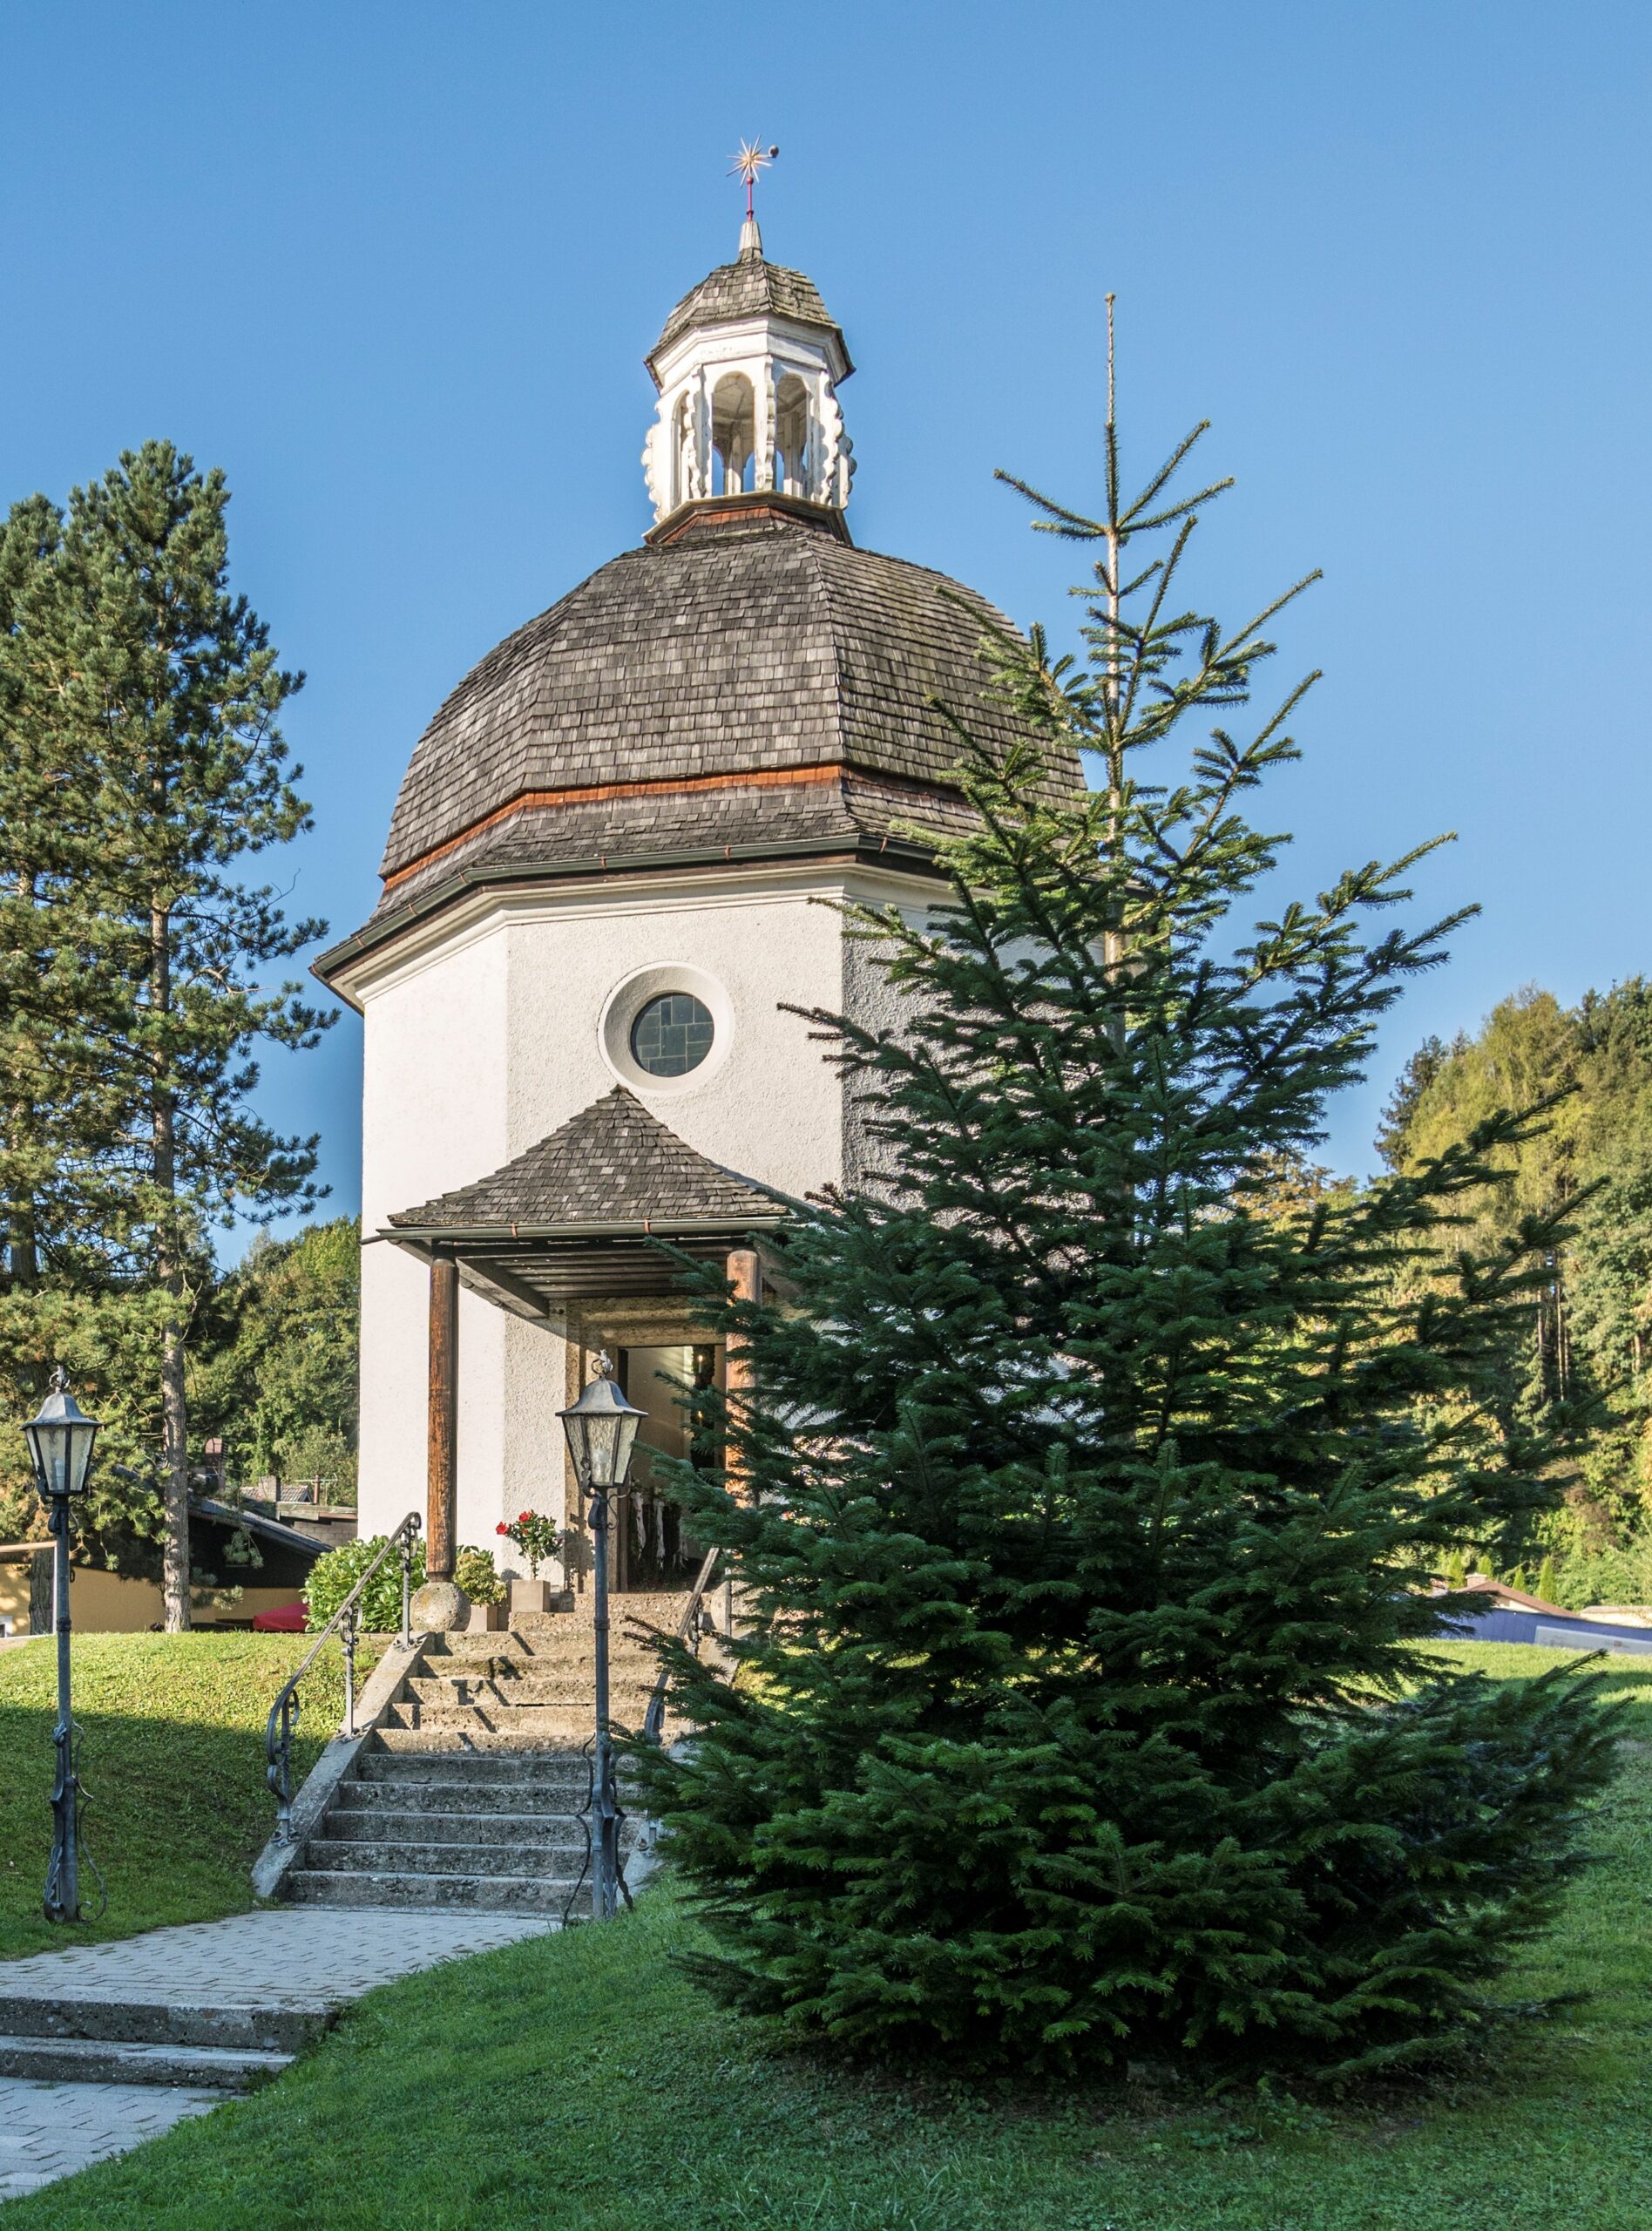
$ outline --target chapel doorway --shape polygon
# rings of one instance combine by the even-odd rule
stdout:
[[[618,1590],[678,1592],[692,1586],[704,1552],[674,1493],[661,1458],[686,1459],[698,1469],[721,1462],[721,1449],[694,1435],[684,1403],[686,1389],[724,1386],[724,1352],[720,1344],[684,1342],[666,1345],[621,1346],[617,1354],[617,1377],[626,1397],[647,1413],[639,1432],[628,1489],[617,1500],[614,1516],[613,1581]]]

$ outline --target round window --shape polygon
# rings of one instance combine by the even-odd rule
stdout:
[[[714,1036],[714,1019],[708,1008],[696,997],[686,993],[670,993],[651,999],[638,1013],[630,1034],[631,1052],[639,1067],[649,1075],[678,1077],[697,1068],[710,1052]]]

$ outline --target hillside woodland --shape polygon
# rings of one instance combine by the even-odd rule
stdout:
[[[1500,1003],[1473,1036],[1427,1040],[1410,1059],[1385,1113],[1377,1147],[1390,1172],[1412,1175],[1457,1147],[1500,1108],[1542,1107],[1541,1122],[1495,1153],[1500,1177],[1463,1204],[1457,1241],[1479,1256],[1513,1243],[1524,1218],[1560,1219],[1570,1234],[1549,1252],[1549,1277],[1504,1360],[1506,1399],[1531,1417],[1581,1405],[1588,1427],[1570,1465],[1561,1507],[1539,1522],[1531,1559],[1515,1574],[1568,1604],[1652,1601],[1652,986],[1638,975],[1567,1008],[1547,991],[1528,987]],[[1466,1542],[1465,1562],[1493,1563]]]

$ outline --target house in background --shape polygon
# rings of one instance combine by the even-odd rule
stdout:
[[[306,1585],[312,1567],[327,1546],[275,1520],[204,1499],[191,1502],[192,1562],[218,1577],[221,1585],[192,1590],[192,1617],[196,1626],[249,1628],[256,1614],[292,1604]],[[77,1632],[139,1632],[158,1630],[163,1625],[163,1597],[159,1582],[77,1562],[71,1568],[71,1617]],[[52,1633],[52,1546],[37,1543],[0,1544],[0,1636]],[[261,1562],[254,1565],[230,1555],[230,1544],[239,1536],[251,1542]]]
[[[1652,1626],[1642,1624],[1644,1615],[1627,1607],[1599,1607],[1575,1613],[1488,1577],[1476,1574],[1460,1590],[1438,1590],[1442,1635],[1448,1639],[1529,1644],[1545,1647],[1609,1651],[1634,1655],[1652,1655]]]

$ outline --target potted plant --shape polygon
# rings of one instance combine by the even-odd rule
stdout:
[[[457,1584],[470,1600],[471,1607],[469,1626],[471,1631],[499,1631],[506,1627],[506,1583],[498,1572],[492,1552],[466,1545],[460,1549],[456,1558],[454,1577]]]
[[[527,1612],[545,1612],[551,1609],[551,1588],[538,1577],[541,1563],[563,1555],[564,1536],[550,1519],[541,1513],[526,1509],[513,1522],[499,1523],[496,1530],[525,1556],[530,1567],[530,1580],[513,1579],[510,1583],[510,1610],[513,1616]]]

